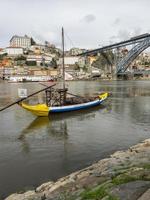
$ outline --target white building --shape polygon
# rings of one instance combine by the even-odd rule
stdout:
[[[23,53],[23,48],[19,47],[7,47],[5,50],[5,52],[9,55],[15,56],[16,55],[22,55]]]
[[[51,56],[41,55],[28,55],[27,57],[27,61],[35,61],[38,66],[42,65],[41,64],[41,63],[50,64],[51,60],[52,62],[52,57]]]
[[[11,38],[10,42],[10,46],[13,47],[17,47],[28,48],[32,45],[33,39],[27,36],[28,35],[23,36],[19,36],[15,35]]]
[[[46,46],[45,45],[35,44],[36,45],[32,45],[30,48],[30,50],[36,52],[38,49],[40,52],[44,52],[46,48]]]
[[[78,56],[66,56],[65,58],[64,56],[64,61],[66,69],[68,67],[74,66],[77,62],[78,64],[79,58]],[[60,58],[59,61],[59,65],[63,64],[62,63],[62,58]]]

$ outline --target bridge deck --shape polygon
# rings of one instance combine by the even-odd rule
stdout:
[[[140,35],[139,36],[133,37],[128,40],[117,43],[110,45],[109,45],[99,48],[85,52],[77,55],[78,56],[91,55],[99,52],[103,52],[109,50],[110,50],[121,47],[128,45],[134,44],[140,42],[149,37],[150,37],[150,34],[148,33]]]

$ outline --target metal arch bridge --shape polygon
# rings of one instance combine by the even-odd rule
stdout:
[[[122,74],[126,71],[129,66],[138,55],[143,51],[149,47],[150,47],[150,34],[148,33],[140,35],[139,36],[133,37],[128,40],[117,43],[110,45],[106,46],[96,49],[88,51],[85,52],[78,55],[79,56],[93,55],[97,53],[103,53],[108,50],[112,50],[113,49],[118,48],[129,45],[135,44],[136,45],[132,48],[131,49],[123,59],[117,64],[116,69],[116,74]]]

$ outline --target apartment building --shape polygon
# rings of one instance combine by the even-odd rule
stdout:
[[[15,56],[20,55],[24,54],[23,53],[23,48],[19,47],[7,47],[5,50],[5,52],[9,55]]]
[[[17,47],[28,48],[33,44],[35,44],[34,40],[26,35],[25,36],[21,36],[15,35],[11,38],[10,43],[10,47]]]

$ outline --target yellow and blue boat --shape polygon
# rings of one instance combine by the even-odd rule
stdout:
[[[23,108],[29,111],[35,115],[38,116],[47,116],[52,113],[58,113],[71,112],[79,110],[87,109],[92,107],[97,106],[103,103],[104,100],[107,99],[108,95],[108,93],[104,93],[100,95],[96,98],[97,99],[85,103],[81,103],[72,105],[56,106],[48,106],[45,104],[41,104],[31,105],[24,102],[23,101],[19,103]]]

